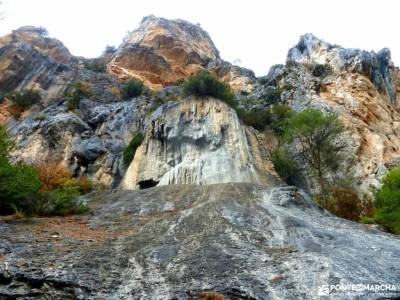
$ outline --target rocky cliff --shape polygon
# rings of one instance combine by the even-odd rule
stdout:
[[[318,286],[336,284],[398,284],[400,265],[399,238],[370,227],[334,217],[319,207],[302,190],[282,185],[270,161],[272,143],[267,134],[245,126],[231,107],[217,99],[184,99],[180,86],[171,86],[200,69],[207,69],[236,89],[250,92],[235,95],[239,105],[245,108],[266,108],[277,102],[287,103],[296,111],[310,107],[338,113],[348,129],[343,138],[349,142],[348,160],[338,176],[344,178],[346,174],[355,174],[357,189],[365,192],[370,184],[375,184],[397,160],[400,151],[399,114],[400,76],[386,49],[376,53],[344,48],[324,42],[309,34],[302,37],[297,45],[289,51],[286,65],[273,66],[265,78],[256,81],[253,73],[223,61],[208,34],[198,26],[181,20],[168,20],[151,16],[144,19],[137,30],[133,31],[118,49],[106,52],[98,61],[107,65],[107,72],[95,72],[86,66],[87,59],[72,56],[61,42],[46,36],[41,28],[23,27],[0,39],[0,95],[32,88],[40,93],[42,100],[16,115],[14,103],[6,97],[0,105],[0,121],[16,139],[17,148],[13,154],[13,160],[52,161],[66,165],[77,178],[85,174],[98,186],[145,189],[140,191],[121,190],[101,191],[84,196],[91,209],[89,215],[0,221],[0,299],[197,299],[203,291],[215,291],[230,299],[318,299]],[[122,100],[120,95],[123,82],[130,78],[139,78],[154,90],[146,90],[141,96]],[[352,294],[331,293],[330,299],[380,299],[400,296],[389,290],[382,293],[356,291]],[[122,154],[132,137],[139,131],[146,136],[127,170],[122,163]],[[83,83],[88,90],[73,110],[67,107],[75,83]],[[283,91],[275,101],[266,99],[271,90]]]
[[[278,180],[269,157],[269,149],[262,135],[255,130],[241,124],[234,110],[224,103],[216,99],[188,99],[178,103],[170,103],[159,108],[150,119],[146,137],[141,147],[137,151],[134,159],[126,173],[122,186],[129,189],[150,185],[187,184],[198,184],[203,185],[228,182],[249,182],[268,185],[278,184]]]
[[[349,172],[357,178],[356,188],[362,192],[367,192],[370,185],[379,186],[379,181],[386,172],[388,167],[393,166],[400,156],[400,136],[399,125],[400,117],[398,103],[400,96],[400,73],[391,60],[389,49],[384,49],[377,53],[354,49],[348,49],[322,41],[311,34],[305,34],[300,40],[296,46],[289,50],[286,65],[277,65],[272,67],[263,84],[257,86],[252,96],[262,99],[268,88],[279,87],[283,90],[280,101],[289,104],[294,110],[299,111],[309,107],[328,112],[337,112],[346,125],[348,132],[345,137],[349,145],[347,166],[343,166],[344,173]],[[320,74],[313,70],[319,65],[322,71],[324,67],[328,68]]]
[[[128,35],[112,57],[108,64],[109,72],[122,80],[137,78],[145,82],[145,84],[153,88],[160,88],[175,84],[202,69],[212,70],[218,77],[227,82],[236,90],[251,90],[255,77],[252,71],[234,66],[220,58],[219,53],[208,34],[199,25],[195,25],[183,20],[168,20],[152,16],[148,16],[143,19],[138,28]]]
[[[400,240],[377,230],[332,216],[315,205],[311,199],[295,188],[269,188],[242,183],[201,186],[175,185],[152,188],[141,191],[120,191],[101,195],[91,200],[91,215],[65,218],[42,218],[0,224],[0,298],[41,299],[198,299],[202,291],[215,291],[229,299],[321,299],[317,293],[319,286],[345,284],[398,284],[400,275]],[[327,292],[326,299],[395,299],[400,294],[387,290],[382,292],[366,291],[343,292],[337,291]]]

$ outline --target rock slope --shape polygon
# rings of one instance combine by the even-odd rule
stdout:
[[[271,161],[268,147],[262,135],[241,124],[234,110],[226,104],[216,99],[193,99],[184,100],[178,103],[170,103],[159,108],[150,119],[145,140],[136,152],[135,158],[127,170],[122,186],[129,189],[145,187],[149,185],[188,184],[198,184],[202,185],[229,182],[247,182],[268,184],[272,182],[279,183]]]
[[[400,239],[361,225],[335,217],[322,210],[300,191],[292,187],[268,188],[250,184],[239,183],[202,186],[175,185],[152,188],[141,191],[119,191],[96,197],[91,202],[92,211],[90,215],[65,219],[32,219],[0,223],[0,297],[28,299],[45,297],[57,299],[197,299],[202,291],[213,290],[231,299],[320,299],[317,293],[318,286],[344,284],[399,284],[400,272]],[[343,293],[335,291],[322,299],[375,299],[399,297],[398,293],[389,291],[378,293],[370,291]]]

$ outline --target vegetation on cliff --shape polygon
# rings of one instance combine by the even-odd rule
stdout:
[[[86,211],[86,207],[78,198],[80,191],[89,191],[88,184],[84,181],[80,182],[74,179],[67,170],[58,168],[54,165],[38,165],[34,166],[23,163],[12,163],[9,156],[15,145],[9,136],[5,128],[0,126],[0,214],[6,214],[14,212],[24,215],[62,215],[74,213],[78,213]]]

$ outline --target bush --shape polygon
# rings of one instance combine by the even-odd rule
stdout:
[[[108,45],[105,47],[105,51],[104,49],[103,54],[111,54],[115,52],[116,52],[116,50],[115,46],[112,46]]]
[[[26,215],[40,215],[76,213],[83,212],[87,207],[78,200],[79,193],[78,188],[87,189],[88,184],[84,182],[76,182],[66,170],[61,168],[57,168],[53,165],[37,167],[30,166],[22,163],[12,164],[9,159],[9,152],[14,148],[14,144],[10,139],[4,128],[0,126],[0,214],[4,214],[16,212]]]
[[[26,89],[19,92],[15,91],[6,96],[9,99],[23,108],[26,109],[30,107],[35,104],[39,103],[41,99],[41,97],[37,90],[31,89]]]
[[[332,73],[332,69],[330,65],[328,64],[315,64],[312,68],[312,75],[318,77],[324,77]]]
[[[272,103],[276,103],[280,100],[283,89],[282,89],[278,87],[274,87],[270,86],[271,87],[268,87],[264,95],[265,98],[267,102]]]
[[[41,185],[38,175],[35,169],[24,164],[18,164],[14,165],[10,163],[7,157],[0,156],[0,213],[10,213],[14,210],[15,211],[23,212],[26,214],[33,214],[36,208],[32,204],[35,200],[38,191]]]
[[[144,88],[144,86],[142,82],[136,79],[132,79],[127,82],[127,83],[123,85],[122,90],[122,95],[123,99],[127,100],[128,99],[140,96],[143,92]]]
[[[217,79],[217,78],[207,71],[201,71],[193,76],[187,79],[183,84],[183,93],[185,96],[208,97],[213,97],[221,100],[225,102],[229,105],[234,108],[238,105],[236,103],[234,100],[234,94],[231,89],[229,85],[222,82]]]
[[[271,113],[271,127],[278,136],[280,136],[284,135],[285,129],[287,126],[290,119],[293,115],[293,112],[289,106],[284,104],[276,104],[272,106]]]
[[[245,124],[254,128],[258,130],[264,130],[267,125],[271,123],[271,112],[268,110],[261,110],[257,109],[249,111],[246,111],[242,109],[238,109],[237,112],[238,116],[243,122]]]
[[[86,59],[84,62],[84,64],[85,68],[94,72],[98,73],[102,73],[106,72],[106,68],[105,64],[101,63],[98,59]]]
[[[226,300],[226,298],[222,295],[216,292],[212,291],[206,291],[208,292],[203,292],[199,295],[198,300]]]
[[[40,195],[41,198],[40,203],[41,204],[40,209],[38,212],[41,215],[59,215],[76,214],[85,212],[88,210],[87,206],[83,203],[78,198],[80,194],[77,188],[73,187],[69,187],[67,188],[57,189],[46,192]]]
[[[339,217],[350,220],[355,221],[359,221],[361,217],[363,210],[363,206],[362,202],[359,198],[356,193],[350,190],[341,188],[334,188],[331,192],[329,196],[327,201],[321,201],[321,204],[329,211]]]
[[[90,92],[91,87],[90,84],[86,83],[79,82],[74,84],[74,89],[72,93],[67,96],[67,107],[69,111],[74,110],[79,108],[80,100],[85,97],[91,97],[92,95],[91,90]]]
[[[138,147],[140,146],[144,139],[144,135],[141,133],[137,133],[132,139],[126,148],[123,153],[123,162],[125,167],[128,167],[129,165],[132,161],[135,155],[135,153]]]
[[[300,171],[296,161],[291,158],[286,149],[282,148],[278,148],[273,151],[271,157],[273,163],[276,171],[283,180],[289,185],[296,185],[299,181],[300,175]]]
[[[0,157],[8,158],[9,153],[15,148],[15,143],[11,140],[9,135],[5,128],[4,127],[0,125]]]
[[[388,172],[382,181],[382,185],[381,189],[376,192],[375,197],[375,205],[376,209],[374,217],[375,221],[385,227],[389,231],[400,235],[400,167],[397,167]]]

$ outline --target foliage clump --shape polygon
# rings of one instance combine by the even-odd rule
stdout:
[[[84,62],[84,67],[87,69],[97,73],[104,73],[106,70],[106,66],[98,59],[86,59]]]
[[[10,160],[9,153],[14,149],[15,145],[4,128],[0,126],[0,214],[6,214],[14,212],[24,215],[60,215],[85,212],[87,208],[78,198],[83,187],[88,191],[86,182],[82,184],[74,179],[66,169],[61,169],[51,164],[45,164],[32,166],[22,163],[13,164]]]
[[[140,96],[143,92],[144,90],[144,86],[142,81],[135,79],[131,79],[124,84],[122,88],[122,95],[123,99],[127,100],[128,99]]]
[[[375,209],[374,220],[388,230],[393,233],[400,234],[400,167],[396,167],[390,171],[385,176],[382,181],[382,187],[376,191],[375,196]]]
[[[272,151],[271,159],[274,165],[275,170],[279,175],[287,184],[292,185],[296,185],[300,181],[299,178],[301,174],[299,167],[297,163],[290,155],[287,150],[283,147],[279,147]]]
[[[318,77],[322,77],[322,78],[327,76],[328,75],[332,73],[332,67],[328,64],[316,64],[312,66],[312,75]]]
[[[202,98],[207,97],[213,97],[221,100],[225,102],[232,107],[236,108],[237,104],[234,98],[234,94],[232,90],[228,84],[222,82],[209,72],[204,70],[199,72],[195,75],[190,77],[182,84],[183,90],[183,94],[186,96],[193,96]]]
[[[128,167],[129,165],[132,161],[135,155],[135,153],[138,147],[140,146],[144,139],[144,135],[143,134],[139,132],[140,133],[135,134],[132,139],[128,145],[125,149],[123,153],[123,163],[125,167]]]
[[[35,104],[39,103],[41,101],[41,97],[38,91],[37,91],[33,89],[24,89],[26,90],[18,91],[14,91],[7,95],[6,97],[10,100],[18,105],[24,109],[26,109],[30,107]]]
[[[92,96],[91,89],[91,84],[87,83],[78,82],[74,84],[72,93],[68,94],[67,97],[67,107],[69,111],[71,111],[79,108],[80,100],[84,98],[85,97],[90,97]]]

